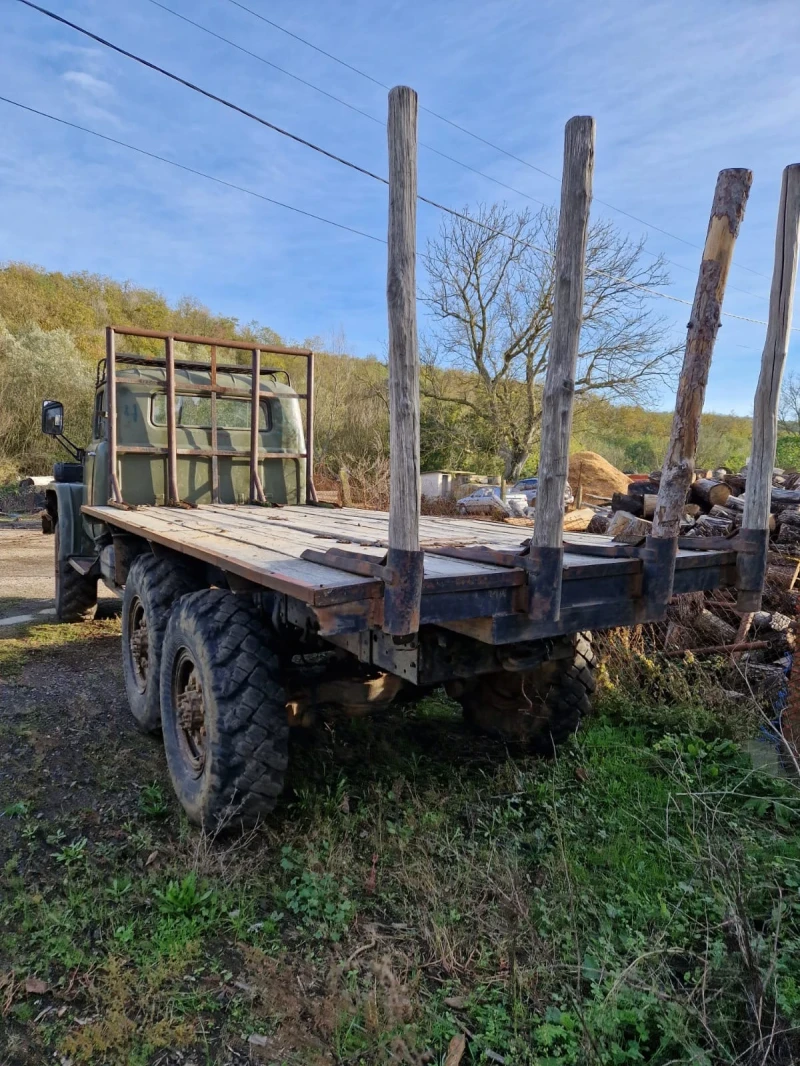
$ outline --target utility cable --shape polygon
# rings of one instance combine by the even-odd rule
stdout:
[[[162,3],[158,0],[148,0],[155,6],[235,49],[268,66],[385,129],[386,124],[383,120],[367,111],[354,105],[333,93],[266,58]],[[551,206],[544,201],[512,186],[493,176],[427,143],[419,141],[420,147],[513,193],[545,207]]]
[[[0,94],[0,101],[34,114],[153,159],[170,165],[184,171],[254,197],[282,208],[385,245],[386,240],[361,230],[283,202],[237,184],[199,170],[166,157],[51,114],[29,106]]]
[[[226,0],[228,2],[294,39],[336,63],[374,84],[388,91],[390,87],[365,71],[345,61],[298,34],[291,31],[237,0]],[[562,180],[556,175],[507,150],[449,118],[425,106],[421,106],[421,110],[462,133],[536,172],[560,184]],[[629,218],[636,222],[695,249],[703,250],[703,246],[682,237],[608,202],[595,197],[595,202]],[[755,275],[769,281],[769,277],[761,272],[742,264],[733,264]]]
[[[184,22],[273,69],[385,129],[387,124],[381,119],[367,111],[354,105],[331,92],[230,39],[161,2],[157,0],[149,0],[150,3]],[[503,181],[425,142],[419,141],[420,147],[521,197],[545,207],[554,208],[555,206],[514,187]],[[693,268],[676,262],[646,248],[642,248],[643,253],[678,269],[694,274]],[[767,301],[767,296],[750,292],[731,284],[729,288],[755,299]]]
[[[388,184],[388,180],[371,171],[347,160],[287,130],[224,98],[217,95],[146,59],[115,44],[53,12],[29,0],[17,0],[21,3],[74,30],[104,46],[180,84],[255,121],[268,128],[343,165],[375,180]]]
[[[17,1],[71,28],[120,54],[125,56],[208,98],[225,106],[294,141],[312,149],[322,155],[385,185],[389,185],[388,179],[352,162],[276,125],[228,100],[200,87],[189,81],[115,44],[29,0]],[[543,254],[554,257],[552,251],[515,238],[501,230],[497,230],[473,218],[419,194],[419,200],[443,212],[478,226],[496,235],[504,237]],[[692,302],[651,288],[626,278],[619,278],[595,268],[587,267],[587,272],[606,276],[618,283],[640,290],[646,293],[692,307]],[[724,316],[765,326],[766,322],[722,311]],[[792,330],[800,332],[799,328]]]

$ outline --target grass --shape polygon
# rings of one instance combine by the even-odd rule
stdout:
[[[31,625],[25,624],[19,628],[25,630],[19,636],[3,638],[0,642],[0,679],[7,679],[19,676],[27,662],[37,658],[41,660],[43,653],[57,652],[67,646],[103,636],[115,636],[119,634],[119,620],[114,618],[75,624],[71,623],[57,624],[42,622]]]
[[[150,776],[135,782],[106,777],[95,809],[48,807],[46,790],[0,797],[0,842],[4,850],[0,912],[0,1002],[10,1063],[37,1063],[62,1056],[72,1063],[148,1066],[180,1051],[197,1063],[272,1062],[290,1066],[443,1062],[453,1036],[467,1036],[464,1062],[544,1066],[787,1063],[800,1056],[800,795],[793,781],[755,771],[739,742],[746,734],[699,708],[671,716],[663,689],[638,688],[636,704],[621,686],[608,686],[598,716],[554,762],[521,757],[465,732],[454,704],[436,696],[372,722],[352,721],[296,745],[290,789],[269,824],[247,837],[209,838],[188,828],[175,806],[155,743]],[[43,642],[25,655],[49,654]]]

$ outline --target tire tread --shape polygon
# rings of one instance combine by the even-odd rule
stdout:
[[[211,759],[211,767],[199,810],[186,808],[191,820],[217,824],[230,811],[235,812],[234,820],[245,826],[253,826],[272,810],[283,787],[284,774],[288,763],[288,726],[285,695],[281,686],[279,658],[270,647],[270,631],[256,605],[223,590],[205,590],[182,597],[174,610],[168,629],[167,640],[176,640],[180,633],[198,638],[203,648],[205,685],[210,679],[215,709],[215,737],[208,739],[207,759]],[[162,708],[167,696],[166,658],[162,677]]]

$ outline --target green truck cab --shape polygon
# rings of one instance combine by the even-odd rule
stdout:
[[[98,367],[91,440],[86,449],[76,448],[63,436],[64,412],[59,401],[44,401],[42,416],[42,431],[66,442],[77,462],[55,464],[54,481],[46,493],[45,531],[56,533],[56,611],[59,622],[84,620],[96,605],[98,579],[120,595],[113,559],[107,525],[82,513],[82,507],[104,505],[110,501],[107,385],[103,361]],[[243,504],[250,500],[250,377],[235,366],[217,368],[215,376],[222,394],[213,396],[200,392],[210,385],[210,367],[185,361],[175,364],[177,471],[179,497],[187,507],[204,503]],[[126,507],[165,505],[167,501],[166,469],[167,431],[166,368],[161,360],[125,364],[126,355],[118,352],[116,432],[120,480]],[[277,505],[305,502],[307,488],[304,431],[299,399],[284,371],[262,372],[258,440],[260,477],[267,503]],[[215,420],[218,454],[215,462],[212,451]],[[212,490],[216,464],[217,492]]]

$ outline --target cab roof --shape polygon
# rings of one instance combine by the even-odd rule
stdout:
[[[145,384],[151,383],[162,385],[166,377],[165,361],[154,359],[143,362],[141,357],[135,355],[136,363],[126,363],[124,353],[119,353],[116,358],[118,363],[116,371],[118,379]],[[210,378],[210,365],[203,363],[194,364],[185,360],[175,360],[175,384],[179,391],[181,385],[208,385]],[[297,396],[296,391],[289,380],[287,371],[264,367],[261,372],[261,390],[288,396]],[[249,389],[251,378],[249,371],[244,367],[227,364],[217,367],[217,380],[220,385],[234,388]],[[104,371],[98,376],[98,386],[104,383],[106,376]],[[277,374],[286,374],[287,382],[278,380]]]

